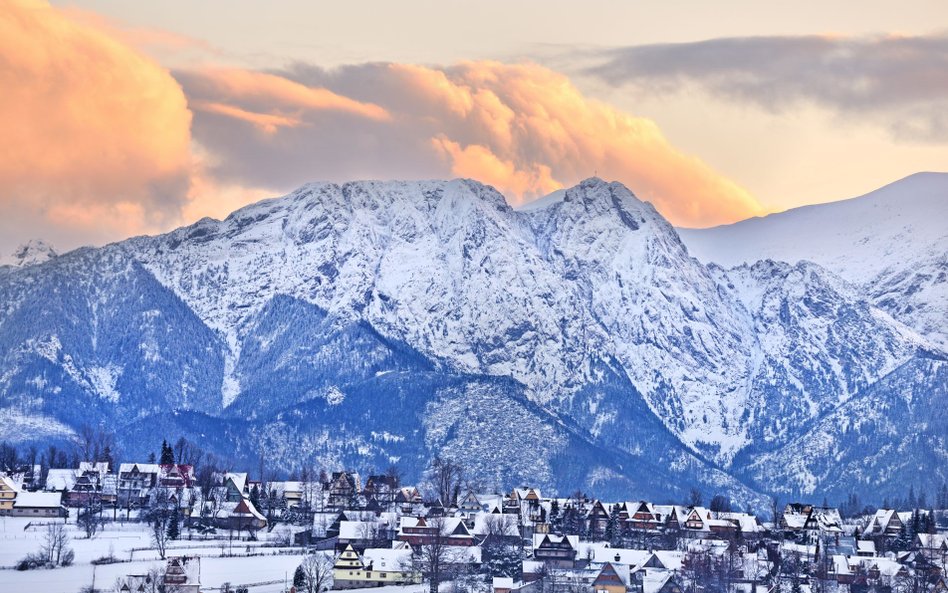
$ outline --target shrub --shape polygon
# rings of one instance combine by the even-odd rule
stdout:
[[[15,565],[15,569],[19,571],[33,570],[34,569],[45,567],[47,563],[46,559],[42,554],[32,553],[22,559]]]

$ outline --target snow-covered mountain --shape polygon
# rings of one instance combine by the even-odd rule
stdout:
[[[15,267],[20,267],[32,265],[50,260],[58,255],[55,249],[48,243],[40,239],[34,239],[16,248],[9,258],[0,258],[0,265],[11,265]]]
[[[414,477],[435,452],[451,455],[500,486],[527,481],[563,491],[580,486],[621,495],[676,496],[694,485],[753,503],[776,484],[778,472],[755,465],[762,458],[784,454],[824,419],[863,397],[894,398],[885,380],[899,370],[943,355],[937,347],[872,304],[858,288],[816,264],[764,262],[728,270],[693,259],[668,221],[620,184],[591,179],[529,208],[515,212],[494,189],[469,180],[309,184],[287,196],[247,206],[221,221],[207,219],[161,236],[136,238],[99,249],[82,249],[30,267],[0,269],[0,405],[13,426],[40,425],[54,435],[86,422],[110,421],[133,453],[150,449],[163,438],[190,434],[231,459],[253,459],[261,449],[283,468],[313,458],[321,463],[379,467],[397,461]],[[923,441],[906,451],[948,460],[945,449]],[[894,471],[874,477],[873,487],[908,479]],[[940,484],[947,463],[921,479]]]
[[[917,173],[858,198],[797,208],[784,212],[709,229],[680,229],[679,233],[691,252],[700,259],[727,267],[769,259],[794,263],[800,260],[814,261],[860,288],[875,304],[942,346],[948,345],[948,216],[948,173]]]

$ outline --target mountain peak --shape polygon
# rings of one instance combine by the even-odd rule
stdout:
[[[41,239],[32,239],[16,248],[12,255],[12,265],[16,267],[24,267],[39,264],[59,256],[56,250],[48,243]]]

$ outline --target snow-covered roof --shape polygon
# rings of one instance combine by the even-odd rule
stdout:
[[[548,538],[551,544],[559,544],[565,539],[575,551],[579,546],[579,536],[575,535],[566,535],[564,536],[552,534],[541,534],[535,533],[533,536],[533,549],[540,547],[544,540]]]
[[[591,552],[593,562],[600,563],[611,562],[625,564],[631,566],[642,566],[652,554],[646,550],[618,548],[613,548],[601,542],[596,543],[583,546],[578,555],[582,558],[588,558]]]
[[[369,548],[364,551],[363,556],[364,561],[367,565],[371,562],[373,570],[388,570],[390,571],[401,570],[410,564],[412,552],[410,548],[397,549],[385,548]]]
[[[879,533],[885,530],[888,526],[896,512],[895,510],[889,509],[878,509],[868,524],[867,531],[870,533]]]
[[[738,523],[742,532],[746,534],[751,533],[757,533],[763,530],[756,516],[747,513],[737,512],[724,512],[717,514],[721,519],[725,519]]]
[[[77,478],[75,469],[50,469],[47,476],[45,489],[51,491],[56,491],[71,490],[74,486]]]
[[[246,489],[248,474],[245,472],[229,472],[224,475],[224,480],[225,484],[228,479],[232,481],[237,489],[242,492]]]
[[[385,525],[377,521],[341,521],[339,529],[339,538],[349,540],[370,539],[386,529]]]
[[[16,497],[14,504],[14,508],[53,508],[60,507],[62,503],[62,495],[58,492],[19,492]]]
[[[160,464],[136,463],[124,463],[120,465],[119,474],[132,472],[135,467],[139,473],[148,474],[159,474],[161,470]]]
[[[18,485],[9,477],[5,475],[0,475],[0,482],[4,485],[6,489],[13,491],[19,490]]]
[[[101,475],[109,473],[109,462],[80,462],[78,470],[80,474],[89,472],[93,473],[97,473]]]
[[[888,558],[874,557],[870,558],[866,557],[849,557],[850,566],[860,565],[866,570],[871,570],[874,568],[878,570],[881,576],[894,577],[905,567],[898,562]]]
[[[520,536],[515,517],[511,515],[484,513],[486,512],[480,512],[474,515],[474,521],[473,534],[480,536],[484,536],[493,533],[494,535],[511,536]]]

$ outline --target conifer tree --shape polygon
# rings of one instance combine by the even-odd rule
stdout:
[[[168,444],[166,440],[163,440],[161,453],[160,460],[160,465],[173,465],[175,462],[174,457],[174,453],[172,447]]]
[[[301,564],[296,569],[294,574],[293,581],[293,585],[297,591],[302,591],[306,584],[306,577],[305,572]]]
[[[167,535],[170,540],[177,540],[180,535],[179,517],[176,509],[168,522]]]

